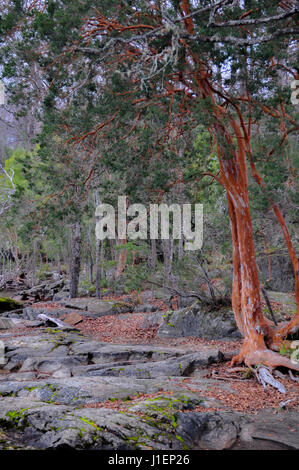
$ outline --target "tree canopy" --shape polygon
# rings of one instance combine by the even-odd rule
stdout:
[[[233,362],[244,362],[250,365],[263,362],[272,368],[281,365],[299,370],[299,366],[277,353],[284,337],[299,330],[299,264],[287,225],[277,203],[278,188],[283,184],[295,185],[297,171],[293,150],[298,139],[298,110],[290,100],[290,81],[298,76],[298,3],[291,0],[282,2],[247,0],[242,1],[144,0],[122,0],[118,2],[54,0],[28,2],[17,0],[4,2],[1,19],[3,75],[6,79],[12,100],[25,110],[34,108],[43,125],[39,138],[41,164],[55,177],[48,199],[65,197],[67,210],[79,214],[90,190],[101,183],[102,189],[119,179],[121,188],[130,197],[141,200],[146,192],[148,200],[160,200],[183,182],[212,179],[219,183],[226,195],[232,235],[234,277],[233,282],[232,303],[237,323],[244,338],[242,350]],[[280,225],[294,270],[297,314],[288,324],[277,326],[263,316],[261,307],[260,288],[254,243],[249,193],[255,183],[262,194],[262,202],[272,208]],[[185,148],[196,139],[202,151],[197,161]],[[116,193],[112,190],[106,197],[113,198]]]

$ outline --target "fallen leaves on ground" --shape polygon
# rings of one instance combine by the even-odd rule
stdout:
[[[260,383],[254,377],[245,379],[244,375],[248,372],[248,368],[244,367],[242,373],[241,368],[237,368],[237,372],[234,374],[229,362],[225,363],[212,365],[205,376],[205,378],[212,379],[210,388],[204,391],[203,396],[210,398],[215,399],[221,402],[221,406],[210,407],[208,408],[200,405],[196,407],[195,411],[216,411],[227,408],[236,411],[256,414],[260,409],[272,408],[277,412],[281,411],[281,403],[291,400],[284,409],[295,409],[299,411],[299,386],[287,376],[278,379],[285,387],[288,392],[284,395],[269,385],[264,389]],[[195,393],[200,391],[193,387],[190,378],[185,378],[183,387]],[[224,388],[220,383],[217,387],[217,374],[219,378],[219,382],[228,384]],[[226,380],[222,378],[232,376]]]
[[[219,348],[223,353],[234,351],[236,352],[240,349],[241,341],[225,341],[209,340],[201,338],[190,337],[170,338],[157,337],[158,325],[150,327],[144,326],[148,317],[153,314],[149,313],[137,313],[139,314],[105,316],[94,319],[85,318],[77,327],[83,333],[97,340],[110,343],[121,344],[127,343],[136,344],[149,344],[157,346],[172,347],[176,346],[181,348],[185,348],[190,350],[199,351],[205,348]]]
[[[279,380],[285,386],[287,393],[283,395],[269,385],[265,390],[255,377],[247,378],[243,377],[248,368],[235,368],[235,372],[231,372],[231,367],[229,362],[218,364],[213,364],[207,371],[205,379],[211,379],[211,386],[207,390],[196,389],[191,377],[177,379],[183,387],[198,394],[212,400],[208,403],[216,406],[199,405],[191,411],[209,412],[231,409],[235,411],[250,413],[257,413],[260,409],[273,408],[275,412],[279,412],[281,403],[290,400],[285,409],[295,409],[299,411],[299,385],[291,380],[288,376]],[[218,349],[229,357],[239,351],[242,341],[229,341],[209,340],[195,337],[165,338],[157,337],[158,325],[148,327],[146,321],[152,313],[142,313],[137,313],[103,316],[96,319],[84,318],[81,323],[76,326],[83,334],[99,341],[114,344],[139,344],[168,347],[176,347],[184,351],[201,351],[213,348]],[[95,408],[104,407],[122,411],[124,405],[124,400],[116,400],[112,399],[105,402],[83,405],[88,408]],[[38,334],[39,328],[25,328],[10,330],[13,338],[26,334]],[[37,308],[46,308],[50,310],[63,309],[61,303],[49,302],[40,302],[31,306]],[[128,397],[131,405],[141,400],[158,396],[165,392],[161,391],[150,395],[140,394],[136,396]],[[159,311],[165,311],[169,309],[163,301],[155,299],[151,302],[158,307]],[[271,302],[274,311],[282,311],[282,305],[277,302]],[[109,298],[105,300],[123,301],[123,296]]]

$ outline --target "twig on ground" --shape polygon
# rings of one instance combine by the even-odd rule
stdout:
[[[285,408],[287,404],[296,400],[295,398],[291,399],[290,399],[284,402],[280,402],[279,404],[279,408]]]
[[[291,380],[296,382],[299,383],[299,378],[295,377],[294,376],[291,371],[290,369],[289,371],[289,375]]]

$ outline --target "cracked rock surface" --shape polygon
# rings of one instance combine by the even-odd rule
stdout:
[[[201,372],[211,365],[225,360],[223,352],[213,348],[195,352],[187,349],[169,348],[145,345],[107,344],[84,337],[78,330],[40,327],[16,334],[16,329],[0,330],[0,338],[5,344],[5,364],[0,365],[0,449],[132,449],[213,449],[218,450],[248,446],[254,448],[254,443],[268,441],[278,448],[299,449],[299,420],[296,414],[288,413],[288,422],[284,421],[285,430],[282,437],[280,417],[266,412],[256,418],[224,408],[218,412],[198,412],[194,410],[197,405],[209,407],[211,399],[205,399],[205,390],[212,386],[212,381],[202,378]],[[197,392],[190,391],[183,386],[185,377],[195,381]]]

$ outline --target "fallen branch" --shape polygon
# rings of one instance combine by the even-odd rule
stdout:
[[[44,314],[39,314],[37,318],[38,318],[46,322],[54,323],[57,326],[61,328],[69,327],[69,326],[57,319]]]
[[[299,378],[294,377],[290,369],[289,371],[289,375],[291,380],[296,382],[299,383]]]
[[[266,388],[268,384],[272,386],[278,390],[281,393],[285,394],[286,390],[283,384],[282,384],[273,377],[269,370],[269,369],[264,366],[260,366],[256,369],[251,369],[254,374],[259,382],[263,385],[264,389]]]
[[[279,404],[279,408],[285,408],[287,404],[288,404],[296,400],[295,398],[291,399],[290,399],[284,402],[280,402]]]
[[[274,370],[273,373],[275,376],[281,379],[285,379],[286,378],[285,374],[284,374],[277,370]]]
[[[243,382],[249,378],[244,376],[245,377],[240,378],[240,376],[236,376],[234,373],[230,374],[218,375],[217,372],[213,371],[212,370],[211,377],[212,378],[216,380],[230,381],[234,381]]]

